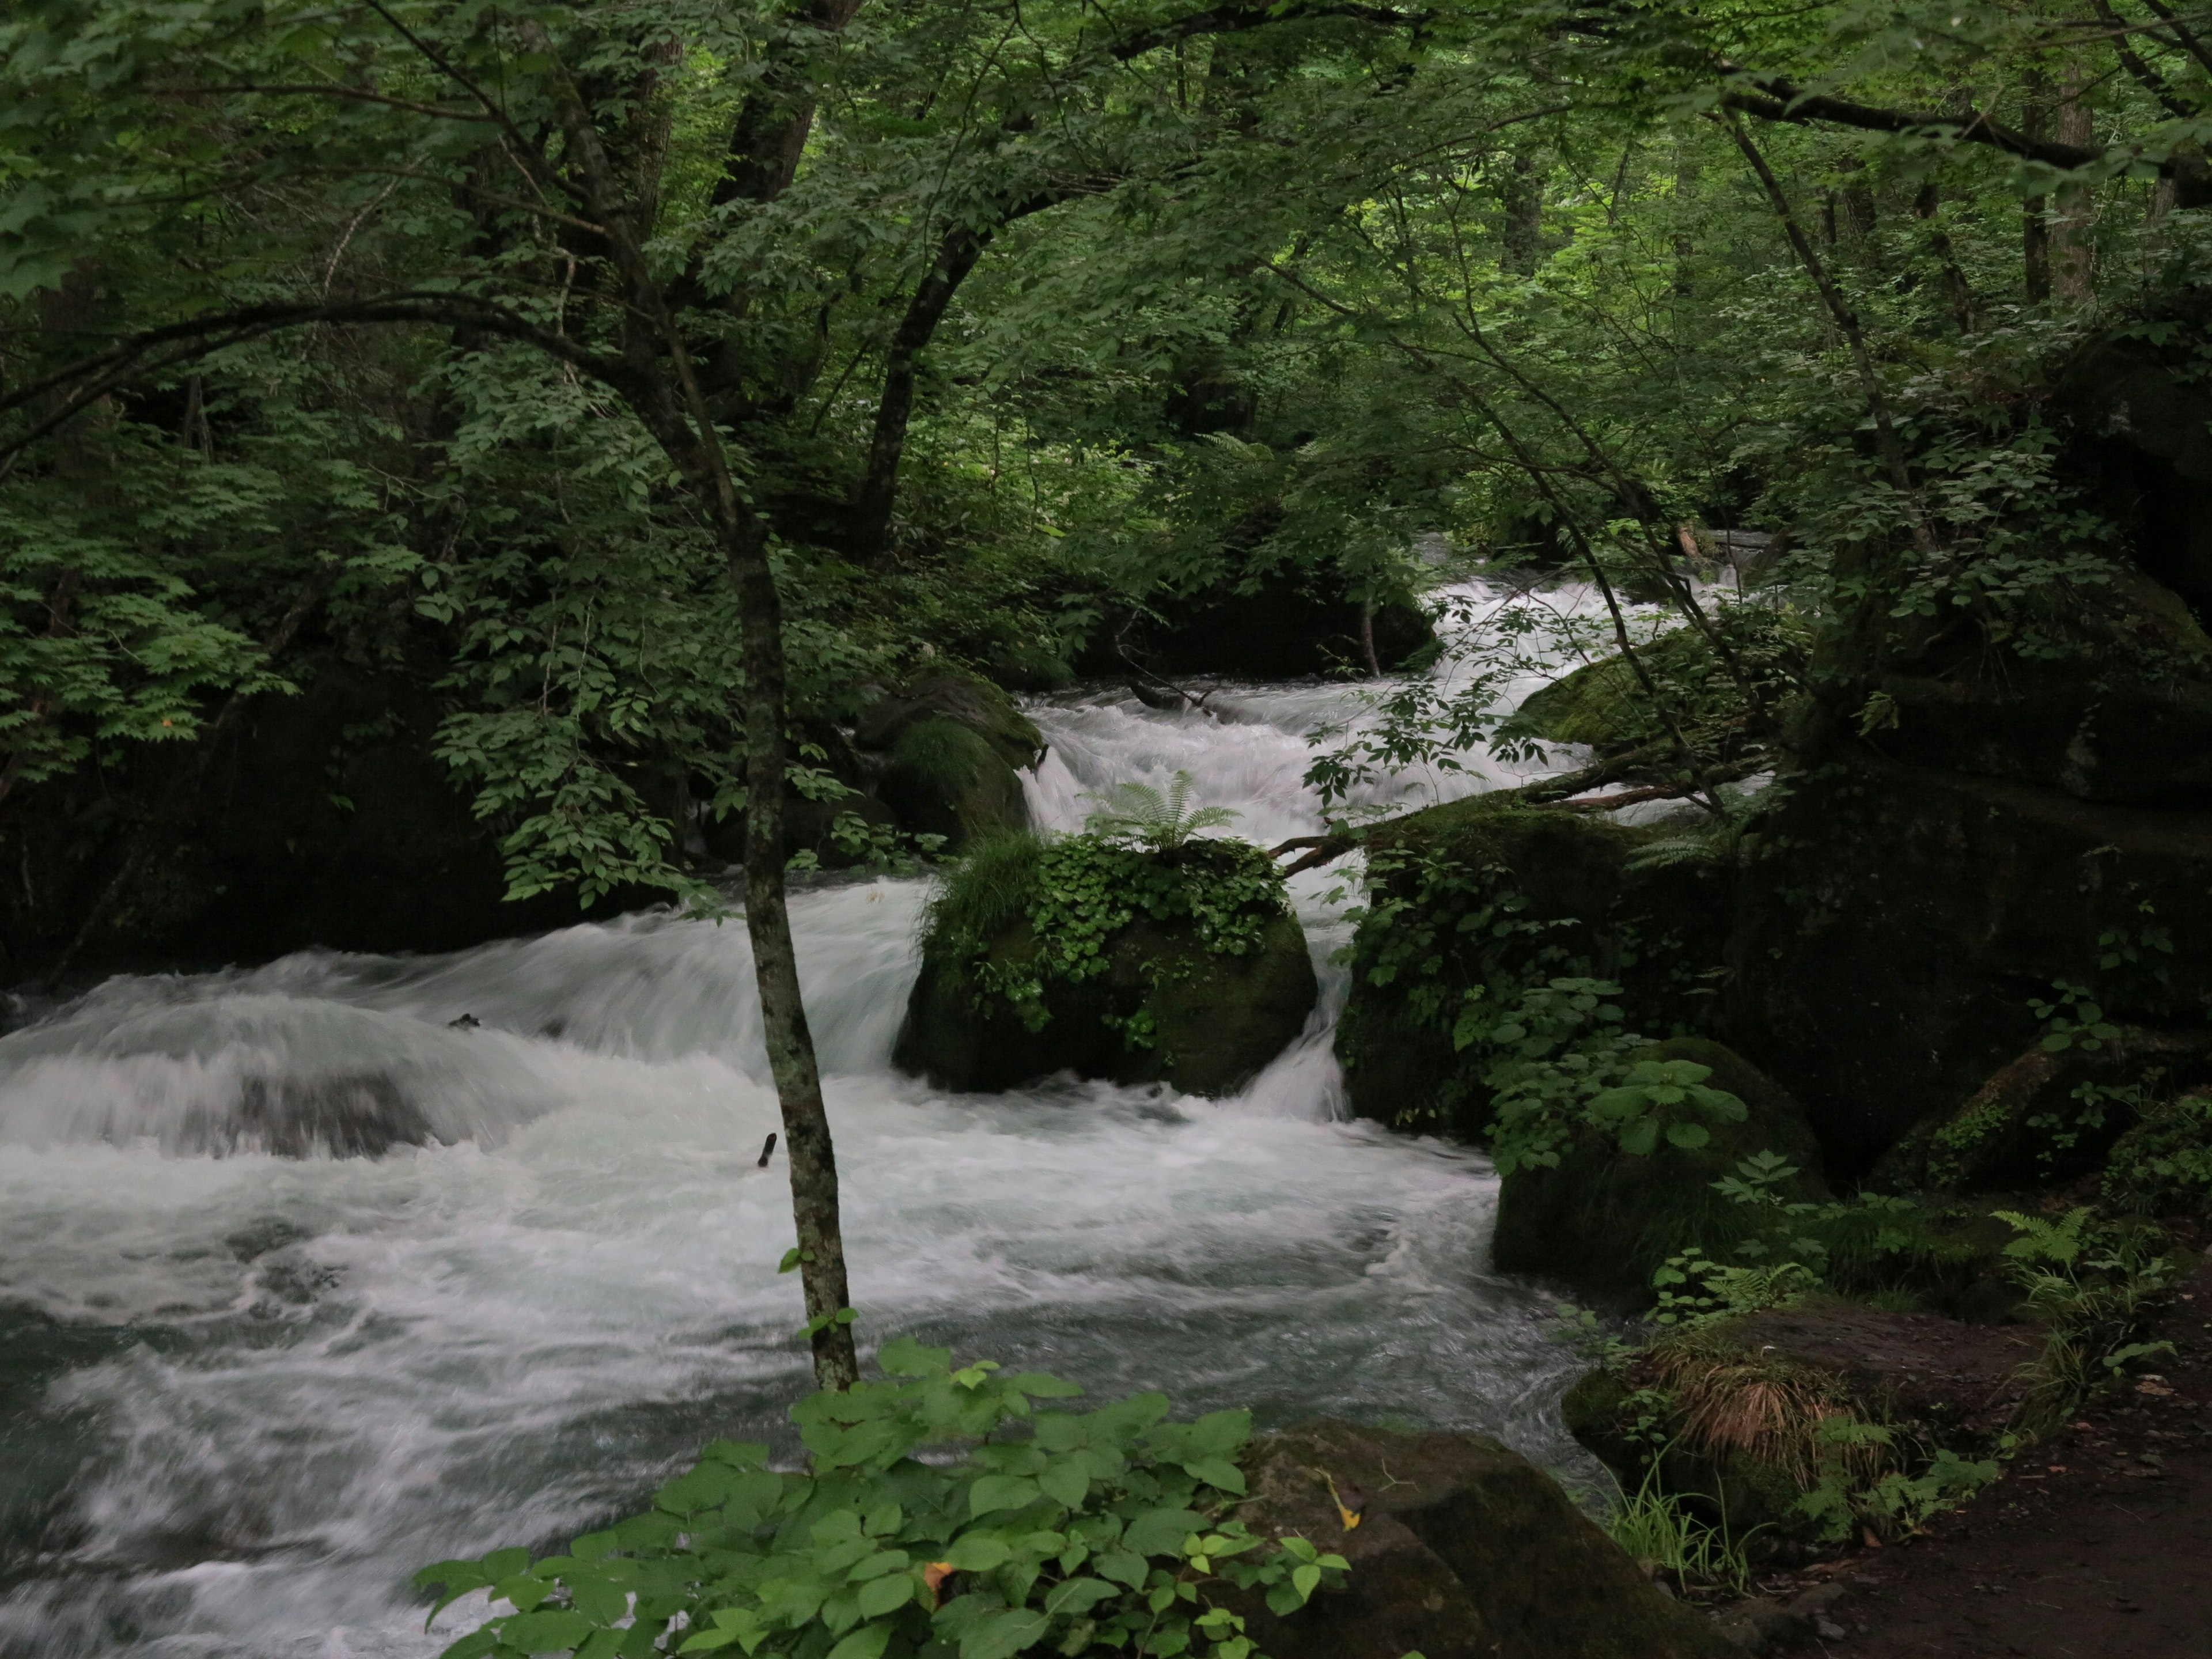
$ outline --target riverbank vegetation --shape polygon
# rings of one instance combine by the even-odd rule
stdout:
[[[2212,31],[2166,4],[1427,4],[557,3],[514,11],[432,0],[26,0],[0,33],[0,963],[64,988],[110,966],[454,945],[740,880],[792,1170],[809,1339],[833,1395],[859,1378],[827,1122],[784,904],[787,869],[970,855],[939,908],[948,970],[1011,1002],[1006,1030],[1073,1029],[1051,993],[1115,977],[1106,936],[1189,923],[1208,981],[1252,963],[1259,1064],[1298,1035],[1316,987],[1262,854],[1188,837],[1185,803],[1130,801],[1087,839],[1019,841],[1039,739],[1011,696],[1108,683],[1162,710],[1206,709],[1219,678],[1325,674],[1374,684],[1364,718],[1317,737],[1310,778],[1333,823],[1283,853],[1365,858],[1340,1054],[1356,1112],[1489,1146],[1504,1177],[1494,1263],[1658,1322],[1570,1399],[1578,1432],[1619,1473],[1644,1536],[1683,1504],[1672,1564],[1908,1532],[2098,1389],[2158,1363],[2142,1328],[2206,1224],[2212,1050],[2212,550],[2197,505],[2212,478]],[[1184,1089],[1221,1093],[1252,1074],[1251,1054],[1179,1075],[1149,945],[1092,1025]],[[1565,768],[1522,789],[1398,816],[1400,784],[1480,753]],[[1899,1353],[1951,1355],[1949,1393],[1848,1360],[1874,1330]],[[996,954],[977,917],[1018,913],[1030,956]],[[924,1072],[1018,1052],[990,1034]],[[1032,1576],[992,1616],[1028,1620]]]

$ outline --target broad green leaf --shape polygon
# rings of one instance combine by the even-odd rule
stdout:
[[[1133,1520],[1123,1534],[1122,1543],[1126,1549],[1146,1555],[1179,1554],[1183,1539],[1193,1532],[1202,1530],[1206,1524],[1204,1516],[1186,1509],[1169,1508],[1147,1511]]]
[[[828,1659],[880,1659],[892,1632],[892,1626],[885,1622],[863,1626],[847,1635],[829,1650]]]
[[[916,1588],[915,1580],[910,1573],[903,1571],[868,1580],[856,1592],[856,1604],[861,1615],[866,1618],[878,1618],[894,1611],[911,1599]]]
[[[988,1615],[962,1637],[959,1650],[960,1659],[1007,1659],[1035,1644],[1047,1634],[1051,1626],[1044,1614],[1031,1608],[1005,1610]]]
[[[944,1558],[955,1570],[963,1571],[985,1571],[1001,1565],[1011,1558],[1012,1551],[1005,1540],[992,1533],[970,1532],[956,1540]]]
[[[977,1480],[969,1493],[970,1513],[978,1516],[1006,1510],[1018,1510],[1036,1502],[1042,1493],[1037,1480],[1024,1477],[996,1475]]]
[[[1141,1588],[1149,1574],[1150,1565],[1146,1557],[1127,1550],[1114,1550],[1100,1555],[1096,1563],[1097,1571],[1133,1589]]]
[[[1242,1496],[1247,1490],[1245,1477],[1235,1464],[1225,1457],[1212,1457],[1187,1462],[1182,1466],[1193,1477],[1216,1487]]]
[[[594,1626],[580,1613],[568,1611],[525,1613],[506,1620],[499,1629],[502,1643],[530,1655],[572,1650],[592,1633]]]

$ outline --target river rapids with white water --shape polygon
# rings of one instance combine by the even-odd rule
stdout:
[[[782,1413],[809,1383],[797,1284],[775,1268],[793,1235],[783,1156],[756,1167],[775,1127],[744,928],[653,913],[424,958],[301,952],[250,970],[120,977],[0,1043],[0,1655],[348,1659],[432,1656],[484,1612],[471,1598],[424,1630],[416,1567],[514,1543],[548,1547],[632,1508],[714,1437],[796,1443]],[[1306,1036],[1233,1099],[1065,1081],[1001,1096],[948,1096],[895,1072],[889,1060],[914,973],[925,878],[830,879],[794,892],[793,920],[839,1158],[852,1283],[866,1346],[901,1334],[1076,1379],[1096,1401],[1160,1387],[1187,1412],[1248,1403],[1265,1425],[1326,1413],[1384,1424],[1488,1430],[1547,1465],[1575,1460],[1555,1408],[1575,1356],[1548,1335],[1546,1299],[1485,1265],[1497,1179],[1474,1152],[1346,1119],[1330,1037],[1345,993],[1342,869],[1293,880],[1324,991]],[[1193,774],[1196,800],[1239,812],[1231,831],[1267,844],[1321,829],[1306,734],[1354,712],[1357,688],[1320,683],[1224,687],[1198,713],[1158,713],[1121,692],[1073,694],[1031,704],[1050,751],[1027,787],[1040,826],[1069,830],[1114,783]],[[374,1157],[270,1156],[249,1133],[270,1102],[356,1098],[419,1116],[435,1139]],[[1486,759],[1393,786],[1409,805],[1514,781]]]

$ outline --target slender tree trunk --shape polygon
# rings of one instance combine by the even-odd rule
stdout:
[[[2075,307],[2088,307],[2094,301],[2094,251],[2091,240],[2095,209],[2094,192],[2087,185],[2067,185],[2059,191],[2051,286],[2056,298]],[[2084,98],[2086,73],[2078,53],[2069,53],[2057,111],[2057,137],[2062,143],[2087,149],[2094,137],[2093,114]]]
[[[2022,205],[2023,292],[2028,305],[2045,305],[2051,297],[2051,257],[2048,197],[2039,195],[2026,198]],[[2027,76],[2027,94],[2022,113],[2022,132],[2031,139],[2039,141],[2048,137],[2050,88],[2047,75],[2039,69],[2031,69]]]
[[[868,461],[855,500],[855,543],[861,558],[878,557],[884,550],[896,497],[898,474],[913,410],[919,360],[962,282],[974,267],[990,239],[989,230],[976,231],[963,225],[952,227],[944,236],[933,266],[918,288],[890,343]]]
[[[1501,195],[1504,215],[1500,268],[1512,274],[1525,276],[1534,276],[1540,259],[1544,174],[1533,157],[1525,151],[1513,155]]]
[[[587,106],[568,73],[556,68],[552,84],[569,155],[629,302],[623,367],[615,386],[696,494],[724,554],[740,612],[739,658],[744,678],[746,821],[744,866],[745,918],[762,1008],[765,1043],[785,1136],[800,1273],[816,1378],[827,1390],[848,1389],[858,1378],[832,1139],[802,994],[786,893],[783,814],[787,766],[787,678],[781,602],[771,557],[769,528],[735,481],[679,319],[643,252],[652,227],[609,157]],[[532,24],[535,49],[554,56],[542,32]]]

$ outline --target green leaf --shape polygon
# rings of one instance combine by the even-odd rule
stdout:
[[[828,1659],[880,1659],[892,1632],[892,1626],[887,1623],[864,1625],[847,1635],[829,1651]]]
[[[1085,1468],[1071,1458],[1055,1462],[1036,1477],[1037,1483],[1044,1493],[1066,1508],[1074,1510],[1080,1508],[1089,1492],[1091,1476]]]
[[[944,1558],[955,1570],[963,1571],[986,1571],[1000,1566],[1011,1558],[1012,1552],[1006,1541],[992,1533],[969,1532],[956,1540]]]
[[[1040,1641],[1049,1630],[1049,1621],[1042,1612],[1025,1608],[1004,1610],[987,1615],[961,1638],[958,1659],[1008,1659]]]
[[[1097,1571],[1106,1577],[1135,1589],[1142,1587],[1149,1573],[1149,1564],[1144,1556],[1127,1550],[1114,1550],[1100,1555],[1096,1563]]]
[[[501,1643],[528,1654],[570,1651],[587,1638],[595,1628],[591,1621],[577,1613],[564,1611],[525,1613],[506,1620],[500,1627]]]
[[[1207,1526],[1204,1516],[1182,1508],[1164,1508],[1145,1512],[1131,1522],[1122,1536],[1124,1548],[1147,1555],[1180,1554],[1182,1540],[1193,1532],[1201,1531]]]
[[[1247,1492],[1246,1478],[1234,1463],[1223,1456],[1186,1462],[1182,1466],[1193,1477],[1220,1489],[1241,1496]]]
[[[910,1338],[902,1337],[884,1345],[877,1355],[877,1365],[887,1376],[924,1377],[947,1373],[952,1354],[950,1348],[930,1348]]]
[[[1669,1144],[1681,1150],[1692,1151],[1704,1147],[1711,1141],[1711,1131],[1702,1125],[1686,1122],[1677,1122],[1669,1125],[1664,1133]]]
[[[893,1612],[912,1598],[917,1583],[910,1573],[902,1571],[869,1580],[862,1584],[856,1594],[856,1603],[862,1618],[878,1618]]]
[[[1080,1385],[1041,1372],[1022,1372],[1008,1380],[1009,1387],[1026,1395],[1035,1398],[1059,1399],[1078,1397],[1085,1392]]]
[[[993,1475],[977,1480],[969,1493],[970,1513],[978,1516],[1001,1510],[1021,1509],[1037,1501],[1042,1492],[1037,1480],[1018,1476]]]
[[[1660,1126],[1656,1118],[1647,1115],[1632,1120],[1624,1126],[1620,1133],[1619,1145],[1621,1151],[1631,1155],[1645,1157],[1655,1151],[1659,1139]]]
[[[1291,1583],[1302,1600],[1310,1599],[1322,1580],[1322,1570],[1317,1565],[1302,1564],[1294,1569],[1291,1575]]]
[[[1044,1611],[1052,1617],[1082,1615],[1101,1602],[1120,1593],[1113,1585],[1096,1577],[1079,1577],[1066,1580],[1054,1587],[1047,1593],[1044,1602]]]

